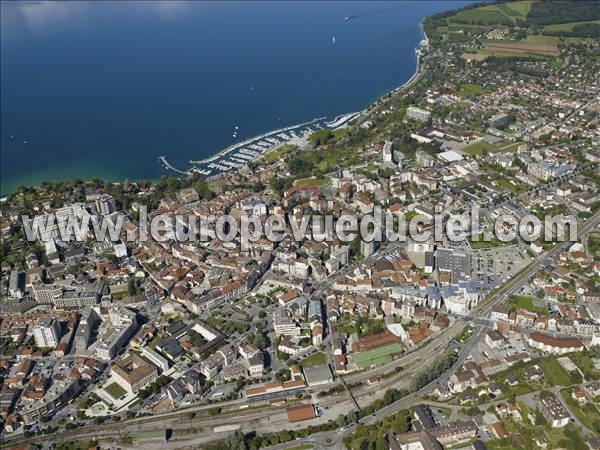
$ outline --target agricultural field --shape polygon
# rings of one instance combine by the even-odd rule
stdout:
[[[557,46],[561,41],[560,37],[556,36],[534,35],[528,35],[525,42],[530,45],[550,45]]]
[[[352,355],[352,359],[360,368],[367,367],[371,365],[379,365],[390,361],[392,355],[403,351],[403,347],[397,343],[391,344],[376,348],[375,349],[357,353]]]
[[[515,19],[499,8],[495,5],[487,5],[478,8],[470,9],[465,11],[461,11],[455,15],[449,18],[450,22],[473,24],[480,25],[513,25]]]
[[[505,3],[497,5],[486,5],[460,12],[448,19],[452,22],[481,25],[506,25],[510,26],[515,25],[517,20],[525,21],[531,8],[532,1],[516,1],[518,2]]]
[[[497,50],[479,49],[474,53],[467,53],[463,54],[463,58],[468,59],[479,60],[477,61],[483,60],[490,56],[501,57],[519,57],[526,56],[531,59],[538,59],[542,60],[548,58],[548,56],[535,53],[526,53],[514,51],[502,50],[503,51]]]
[[[527,0],[525,1],[519,1],[497,5],[498,9],[504,12],[511,17],[515,17],[520,19],[525,20],[531,8],[533,1]]]
[[[560,51],[556,45],[542,44],[530,44],[526,41],[513,42],[509,42],[487,41],[484,45],[484,49],[493,53],[499,53],[508,52],[523,55],[532,54],[556,57],[560,56]]]
[[[470,35],[458,32],[452,32],[448,33],[448,41],[454,43],[460,43],[469,42],[473,40],[474,38]]]
[[[545,25],[543,29],[548,32],[571,32],[575,26],[579,25],[588,24],[600,24],[600,20],[596,20],[592,21],[574,22],[555,24]]]
[[[443,32],[460,32],[472,34],[478,34],[485,33],[493,29],[495,27],[485,26],[481,26],[460,24],[460,25],[455,24],[453,25],[451,24],[446,27],[439,27],[438,30],[439,32],[441,28],[444,28]]]

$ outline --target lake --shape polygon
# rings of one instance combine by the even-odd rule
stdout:
[[[415,48],[421,39],[420,21],[427,15],[461,6],[468,2],[174,2],[1,2],[1,193],[11,192],[20,184],[31,185],[47,180],[99,177],[112,180],[157,178],[166,172],[156,159],[165,154],[173,164],[188,167],[187,160],[204,158],[235,142],[266,131],[324,116],[332,117],[342,113],[359,110],[385,92],[403,83],[415,72]],[[237,138],[232,134],[237,125]]]

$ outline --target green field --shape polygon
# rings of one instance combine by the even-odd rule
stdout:
[[[452,22],[454,22],[481,25],[511,25],[514,23],[514,19],[494,5],[489,5],[463,11],[461,11],[448,19]]]
[[[575,26],[590,23],[600,24],[600,20],[596,20],[592,21],[574,22],[556,24],[546,25],[544,27],[544,31],[555,32],[571,32]]]
[[[496,180],[499,186],[503,188],[507,189],[512,192],[519,192],[525,190],[526,190],[526,185],[519,183],[514,184],[506,179],[505,178],[501,178],[497,180]]]
[[[481,153],[488,152],[498,151],[498,147],[494,144],[491,144],[485,141],[480,141],[475,143],[474,143],[460,149],[460,152],[464,153],[468,155],[473,156],[477,155]]]
[[[470,35],[457,32],[450,32],[448,35],[448,41],[454,43],[461,43],[468,42],[474,40],[474,37]]]
[[[284,450],[307,450],[314,449],[314,448],[313,444],[307,443],[292,447],[288,447]]]
[[[556,36],[533,35],[528,35],[525,41],[527,44],[538,45],[558,45],[561,41],[560,37]]]
[[[273,163],[279,160],[289,153],[295,150],[295,146],[291,144],[283,144],[273,149],[268,151],[263,157],[264,161],[269,164]]]
[[[109,385],[104,387],[104,390],[112,397],[116,400],[120,398],[128,392],[120,385],[116,382],[114,382]]]
[[[454,22],[478,25],[502,25],[513,26],[517,20],[526,20],[528,14],[531,8],[532,1],[515,1],[517,2],[506,3],[495,5],[487,5],[462,11],[449,18],[449,22]]]
[[[312,185],[317,187],[321,187],[326,185],[330,183],[331,182],[331,178],[327,177],[322,177],[324,178],[308,178],[297,180],[296,183],[298,185]]]
[[[534,302],[535,298],[533,297],[527,296],[511,295],[508,300],[508,304],[516,307],[525,309],[532,312],[539,314],[547,314],[546,308],[534,306]]]
[[[594,363],[591,356],[584,352],[579,352],[570,354],[569,357],[584,375],[586,381],[595,380],[600,379],[600,370],[595,368]]]
[[[472,98],[480,95],[488,91],[483,86],[479,84],[471,83],[466,83],[461,85],[459,89],[459,93],[463,96],[467,98]]]
[[[318,352],[300,361],[299,363],[301,367],[305,368],[323,365],[326,363],[326,357],[325,353],[322,352]]]
[[[501,50],[493,49],[495,50],[484,49],[480,49],[475,53],[478,55],[478,59],[484,59],[489,56],[506,57],[513,57],[526,56],[533,59],[538,59],[542,60],[547,59],[546,55],[533,52],[522,52],[506,50]]]
[[[444,32],[455,32],[462,31],[469,34],[478,34],[485,33],[493,29],[493,27],[487,26],[466,25],[462,24],[450,24],[446,27],[440,27],[437,29],[445,28]]]
[[[571,384],[570,378],[566,371],[563,368],[557,361],[555,357],[550,357],[542,359],[538,363],[538,364],[544,373],[544,377],[547,383],[552,386],[567,386]]]
[[[524,1],[519,1],[497,5],[499,9],[507,13],[508,15],[523,19],[526,19],[527,15],[530,11],[533,0],[526,0]]]
[[[470,247],[473,250],[487,249],[499,247],[505,245],[513,245],[517,242],[511,241],[506,243],[499,240],[495,237],[488,241],[483,240],[481,235],[478,240],[474,242],[470,236],[467,239]]]
[[[379,365],[391,360],[392,355],[403,351],[403,347],[399,343],[394,343],[367,351],[357,353],[352,356],[352,360],[361,368],[373,365]]]
[[[563,37],[565,44],[566,44],[570,46],[576,45],[580,45],[583,41],[583,39],[578,37],[565,37],[564,39]]]
[[[511,144],[510,144],[503,147],[500,149],[504,152],[515,152],[517,151],[519,146],[523,145],[523,143],[521,142],[516,142]]]

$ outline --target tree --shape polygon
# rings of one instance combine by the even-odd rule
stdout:
[[[221,412],[221,408],[217,407],[212,408],[208,409],[208,415],[211,416],[215,416],[220,414]]]
[[[276,380],[281,381],[287,381],[291,379],[291,373],[289,369],[285,369],[285,368],[278,371],[275,376]]]
[[[583,378],[581,374],[578,370],[574,370],[569,373],[571,383],[574,384],[578,384],[582,382],[583,380]]]
[[[247,447],[244,436],[242,432],[237,429],[233,434],[228,437],[226,443],[226,448],[229,450],[246,450]]]
[[[202,179],[197,180],[199,181],[194,182],[193,187],[199,195],[201,199],[207,200],[211,200],[214,196],[214,194],[210,188],[210,187],[206,180]]]
[[[128,281],[128,294],[131,296],[135,295],[137,290],[137,287],[133,278],[130,278]]]
[[[269,341],[267,337],[263,334],[258,332],[255,336],[253,344],[260,349],[264,349],[269,345]]]

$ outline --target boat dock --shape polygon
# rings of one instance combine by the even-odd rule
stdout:
[[[213,176],[246,166],[252,161],[272,149],[287,142],[296,141],[318,130],[327,129],[338,129],[346,125],[361,113],[354,112],[341,115],[328,122],[326,117],[316,118],[311,121],[270,131],[234,144],[208,158],[197,160],[192,160],[188,162],[194,166],[186,171],[178,169],[168,162],[166,156],[160,156],[160,160],[166,169],[171,170],[183,175],[188,175],[194,171],[205,176]]]

